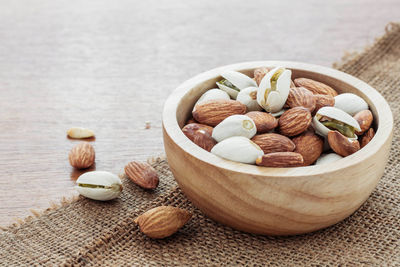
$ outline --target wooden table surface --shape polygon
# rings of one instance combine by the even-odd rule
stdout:
[[[73,125],[87,127],[95,130],[96,169],[122,173],[124,165],[131,160],[141,160],[163,153],[161,126],[161,112],[165,99],[181,82],[198,73],[221,65],[252,60],[286,60],[301,61],[329,66],[340,59],[345,51],[359,50],[383,33],[386,23],[400,19],[400,1],[349,0],[331,1],[310,0],[300,1],[188,1],[180,0],[158,1],[62,0],[14,1],[0,0],[0,225],[6,225],[29,214],[29,208],[40,209],[48,207],[50,201],[59,201],[61,197],[74,195],[74,180],[80,175],[68,164],[68,152],[77,141],[66,138],[66,130]],[[145,129],[145,121],[151,122],[151,129]]]

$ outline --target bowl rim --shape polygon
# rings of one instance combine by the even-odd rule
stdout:
[[[284,176],[289,177],[312,176],[330,173],[356,165],[370,157],[374,156],[388,140],[392,138],[393,130],[393,116],[391,111],[389,105],[380,93],[368,84],[353,76],[338,70],[322,66],[300,62],[288,61],[250,61],[222,66],[210,70],[197,75],[184,82],[175,89],[165,102],[162,117],[163,128],[165,132],[171,139],[177,145],[187,153],[196,158],[215,167],[242,174],[267,176],[272,177],[280,177]],[[291,69],[312,72],[333,78],[344,82],[362,92],[370,101],[375,106],[378,119],[377,130],[373,139],[363,148],[351,155],[331,163],[320,165],[314,165],[302,167],[278,168],[272,168],[254,165],[235,162],[221,158],[199,147],[183,134],[177,120],[177,109],[182,98],[195,87],[208,80],[219,77],[221,72],[228,70],[243,71],[260,67],[279,66]]]

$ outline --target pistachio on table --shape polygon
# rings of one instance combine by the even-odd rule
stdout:
[[[122,183],[119,177],[109,172],[103,171],[91,171],[83,174],[77,179],[76,184],[77,182],[76,190],[82,195],[88,198],[96,200],[105,201],[113,199],[118,197],[122,190]]]
[[[277,167],[295,167],[325,164],[349,155],[357,151],[368,143],[374,137],[373,120],[373,115],[368,106],[367,102],[357,95],[349,93],[340,94],[332,87],[324,83],[307,78],[297,77],[293,83],[290,70],[280,66],[273,67],[262,67],[254,70],[254,77],[249,77],[242,73],[234,71],[228,71],[221,73],[222,79],[215,84],[221,89],[212,89],[203,94],[195,105],[192,113],[193,117],[192,123],[184,126],[182,130],[188,138],[201,147],[222,158],[243,163],[256,164],[260,166]],[[359,135],[361,142],[357,141]]]

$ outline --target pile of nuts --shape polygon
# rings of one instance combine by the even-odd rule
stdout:
[[[175,233],[188,222],[192,215],[190,212],[173,206],[160,206],[149,210],[137,217],[134,221],[139,227],[141,232],[152,238],[158,239],[167,237]],[[88,171],[81,175],[77,180],[76,190],[82,195],[93,200],[106,201],[118,198],[123,189],[121,179],[116,175],[110,172],[104,171]],[[158,187],[159,179],[157,172],[150,164],[136,161],[132,161],[125,166],[125,173],[133,183],[146,190],[152,190]],[[71,166],[77,169],[86,169],[92,166],[95,161],[95,151],[92,145],[88,142],[81,142],[73,147],[69,154],[69,161]],[[67,135],[71,138],[76,139],[84,139],[94,137],[94,132],[88,129],[79,127],[73,127],[67,131]],[[146,122],[146,129],[148,129],[147,124]]]
[[[369,143],[375,133],[372,127],[373,121],[373,116],[365,100],[355,94],[349,93],[338,94],[336,90],[321,82],[306,78],[291,79],[291,70],[280,67],[270,69],[263,67],[254,70],[254,79],[235,71],[227,71],[221,74],[222,79],[216,83],[218,87],[207,91],[197,100],[192,112],[193,116],[182,129],[183,133],[193,142],[204,149],[220,157],[237,162],[269,167],[293,167],[324,164],[335,161],[352,154]]]

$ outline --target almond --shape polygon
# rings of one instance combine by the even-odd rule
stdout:
[[[370,128],[371,125],[373,120],[373,116],[371,111],[369,110],[363,110],[354,115],[354,119],[356,119],[361,129],[361,131],[360,132],[356,131],[357,136],[358,135],[361,135]]]
[[[356,140],[352,140],[341,134],[340,132],[336,131],[330,131],[327,136],[328,142],[333,151],[341,156],[345,157],[352,154],[356,152],[360,149],[360,145],[358,141]]]
[[[193,142],[200,147],[210,152],[213,147],[217,144],[216,140],[206,131],[201,129],[196,131],[194,137]]]
[[[315,94],[329,95],[334,97],[339,94],[331,87],[325,84],[311,79],[305,78],[298,78],[294,80],[295,85],[298,87],[303,87],[309,90],[314,94]]]
[[[292,140],[296,147],[294,151],[295,152],[299,153],[303,156],[303,160],[304,160],[303,166],[307,166],[310,165],[316,161],[322,153],[323,151],[324,141],[318,136],[313,133],[315,132],[307,131],[301,135],[297,137],[296,137]]]
[[[262,149],[265,154],[276,152],[290,152],[294,150],[295,148],[295,144],[287,137],[279,134],[273,133],[265,133],[267,134],[262,134],[254,136],[251,140],[255,143]]]
[[[292,79],[290,82],[290,88],[296,88],[296,86],[294,82],[293,81]]]
[[[191,117],[186,121],[186,125],[189,124],[193,123],[197,123],[197,121],[192,117]]]
[[[246,114],[247,107],[243,104],[238,101],[232,100],[219,99],[217,100],[210,100],[195,106],[195,107],[192,113],[195,120],[201,123],[206,125],[215,126],[228,117],[232,115],[239,114]]]
[[[257,133],[264,133],[268,132],[272,130],[278,126],[278,120],[273,116],[269,113],[258,111],[253,111],[245,114],[245,115],[249,117],[253,120],[255,124],[257,129]]]
[[[300,106],[306,108],[311,112],[315,109],[316,103],[316,101],[312,92],[308,90],[303,87],[296,87],[298,88],[294,88],[290,89],[288,97],[286,103],[290,109],[291,108],[292,108]]]
[[[256,164],[260,166],[271,167],[295,167],[302,166],[304,163],[302,155],[298,153],[292,152],[277,152],[273,153],[265,154],[264,155],[256,159]]]
[[[204,130],[205,131],[210,135],[212,135],[213,129],[213,127],[203,124],[195,123],[191,123],[186,125],[182,128],[183,133],[192,141],[193,141],[194,137],[196,131],[200,130]]]
[[[307,130],[307,129],[311,123],[312,118],[311,114],[308,109],[301,107],[296,107],[288,110],[284,112],[281,116],[279,120],[279,129],[281,134],[288,136],[295,136]]]
[[[371,128],[362,136],[361,143],[361,148],[363,148],[365,146],[371,141],[375,134],[375,132],[373,128]]]
[[[257,85],[260,85],[260,83],[263,78],[266,74],[267,73],[271,70],[265,67],[260,67],[262,68],[258,68],[254,70],[254,80],[256,81]]]
[[[185,225],[192,215],[191,213],[185,210],[176,207],[168,206],[160,206],[149,210],[138,217],[133,221],[140,226],[140,231],[151,238],[161,239],[170,236],[176,232],[184,225]]]
[[[125,172],[128,177],[136,184],[141,187],[145,189],[154,189],[158,186],[159,182],[158,174],[157,173],[153,167],[147,163],[132,161],[125,166]]]
[[[90,143],[86,142],[85,142],[78,144],[72,148],[69,154],[69,159],[70,165],[78,169],[83,169],[88,168],[93,165],[93,164],[95,160],[95,151],[93,147]]]
[[[320,108],[327,106],[334,106],[335,102],[335,98],[333,96],[329,95],[318,94],[314,94],[314,97],[316,101],[316,105],[313,113],[315,114]]]

